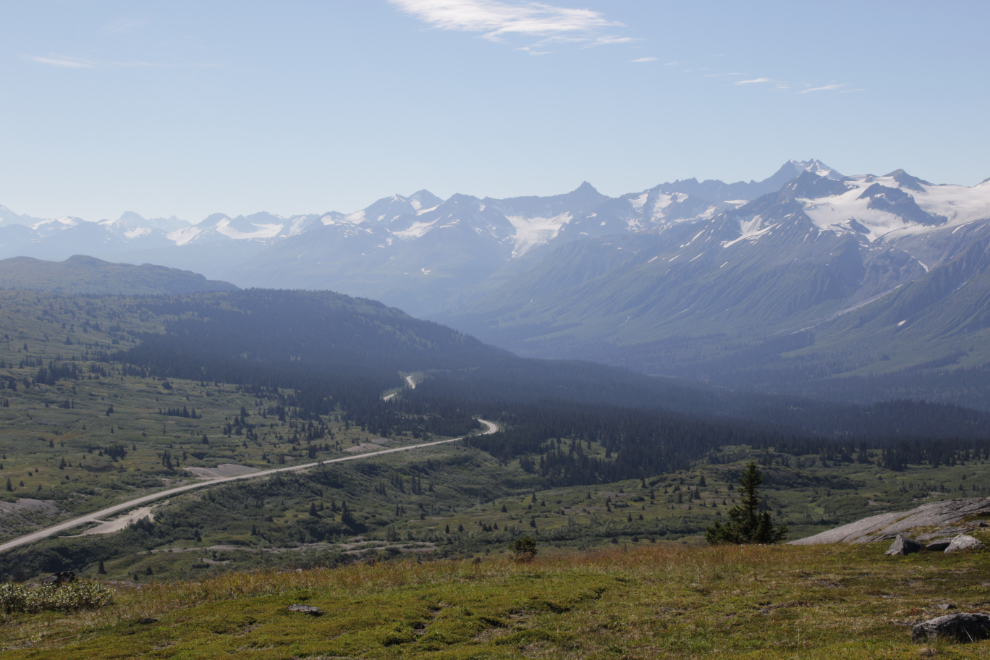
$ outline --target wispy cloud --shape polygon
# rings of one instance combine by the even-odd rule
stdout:
[[[843,84],[829,84],[824,86],[808,88],[797,93],[803,94],[826,91],[842,90],[846,88],[847,86]]]
[[[142,28],[150,24],[150,20],[145,18],[134,18],[122,17],[112,21],[101,28],[104,33],[119,34],[129,33]]]
[[[205,63],[191,63],[187,62],[163,63],[140,61],[103,61],[56,55],[43,56],[22,55],[23,59],[40,64],[64,68],[83,69],[113,69],[150,67],[159,68],[189,68],[202,69],[219,68],[217,64]]]
[[[624,26],[620,23],[606,19],[602,13],[587,9],[562,8],[541,2],[492,0],[388,0],[398,9],[438,29],[481,33],[486,40],[500,41],[513,36],[540,38],[539,46],[554,43],[573,43],[588,47],[626,43],[636,39],[607,33],[610,29]],[[535,54],[546,52],[531,45],[520,49]]]
[[[654,57],[644,57],[635,59],[630,62],[634,63],[644,63],[658,61],[658,58]]]
[[[30,56],[29,59],[38,63],[65,68],[93,68],[93,63],[78,59],[65,57],[53,56],[48,57]]]
[[[755,79],[736,81],[738,82],[732,83],[735,85],[743,85],[760,84],[772,82],[771,78],[755,78]]]

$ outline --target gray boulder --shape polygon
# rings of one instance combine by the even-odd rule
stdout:
[[[897,535],[893,543],[885,554],[892,556],[906,555],[920,551],[925,549],[925,545],[907,537],[902,535]]]
[[[934,641],[940,638],[954,640],[958,642],[972,642],[990,638],[990,615],[982,614],[958,613],[935,618],[915,625],[912,631],[912,640],[916,642]]]
[[[978,539],[968,535],[962,534],[955,537],[944,551],[946,553],[950,553],[969,550],[979,550],[985,547]]]
[[[288,611],[306,614],[313,616],[321,616],[323,613],[321,609],[317,607],[300,604],[294,604],[289,606]]]

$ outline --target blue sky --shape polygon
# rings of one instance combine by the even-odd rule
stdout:
[[[605,194],[619,195],[678,178],[763,179],[788,159],[818,158],[843,172],[883,174],[899,167],[928,180],[973,185],[990,176],[989,2],[733,2],[444,0],[198,1],[2,0],[0,9],[0,205],[34,216],[76,215],[95,221],[133,210],[146,216],[175,215],[196,223],[210,213],[354,211],[383,196],[426,188],[443,197],[456,192],[495,197],[566,192],[587,179]]]

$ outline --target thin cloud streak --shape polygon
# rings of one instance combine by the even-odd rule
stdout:
[[[841,90],[847,86],[843,84],[830,84],[822,86],[806,89],[797,93],[804,94],[825,91]]]
[[[644,63],[658,61],[658,58],[654,57],[642,57],[644,58],[640,58],[630,61],[633,63]]]
[[[501,0],[387,0],[396,8],[438,29],[481,33],[484,39],[499,42],[506,36],[544,37],[535,47],[553,43],[574,43],[590,47],[632,42],[633,38],[601,33],[609,28],[626,27],[620,23],[606,19],[600,12],[594,10],[563,8],[540,2],[508,2]],[[519,49],[535,54],[544,52],[530,46]]]
[[[207,63],[174,63],[170,64],[140,61],[123,62],[87,60],[79,58],[52,55],[47,57],[23,55],[23,59],[44,65],[64,68],[85,69],[144,68],[189,68],[202,69],[223,68],[219,65]]]
[[[50,57],[30,56],[29,59],[37,63],[64,68],[93,68],[93,64],[85,61],[71,58],[59,57],[56,56]]]
[[[772,82],[770,78],[757,78],[755,79],[738,81],[732,84],[737,85],[746,85],[767,83]]]

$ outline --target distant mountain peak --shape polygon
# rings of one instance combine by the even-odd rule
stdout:
[[[199,225],[205,227],[210,227],[223,220],[230,220],[230,218],[227,214],[221,213],[214,213],[209,216],[205,219],[200,222]]]
[[[845,178],[842,174],[817,159],[812,159],[804,161],[789,160],[784,167],[790,166],[794,168],[795,172],[798,174],[803,171],[812,172],[818,176],[836,180],[841,180]]]
[[[408,196],[407,201],[418,211],[435,207],[444,201],[424,188]]]
[[[785,197],[793,199],[799,198],[812,199],[840,195],[848,191],[848,187],[840,180],[818,174],[812,170],[803,170],[797,177],[782,188],[780,193]]]
[[[118,218],[117,222],[128,224],[136,224],[140,227],[146,220],[139,214],[133,211],[126,211]]]
[[[905,188],[919,192],[924,192],[922,185],[932,186],[930,182],[922,180],[907,173],[902,169],[898,169],[885,176],[895,180],[901,188]]]

